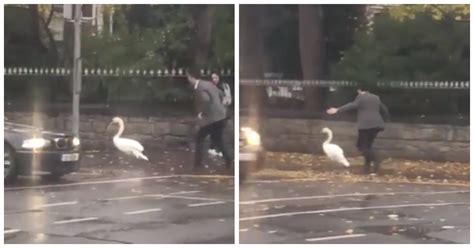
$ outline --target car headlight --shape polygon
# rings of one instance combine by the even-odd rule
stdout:
[[[255,146],[260,146],[261,144],[261,140],[260,136],[257,132],[252,129],[248,127],[244,127],[240,129],[244,132],[244,134],[247,144]]]
[[[76,137],[74,137],[72,141],[72,145],[75,146],[75,147],[80,146],[80,139]]]
[[[49,145],[50,143],[50,141],[42,138],[31,138],[33,139],[28,139],[23,141],[22,146],[22,148],[29,149],[37,149],[45,147]]]

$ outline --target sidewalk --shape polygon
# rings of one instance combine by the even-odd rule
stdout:
[[[255,177],[259,179],[279,178],[292,179],[314,178],[321,179],[338,179],[348,181],[356,181],[365,180],[391,182],[415,182],[436,183],[469,185],[470,177],[469,163],[445,162],[419,161],[411,161],[399,159],[387,159],[383,161],[381,167],[377,176],[370,176],[363,173],[363,157],[347,158],[352,165],[348,168],[328,160],[325,156],[307,154],[267,152],[264,169],[254,174]]]

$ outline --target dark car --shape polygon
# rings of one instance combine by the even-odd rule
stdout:
[[[27,125],[5,122],[4,125],[4,182],[11,182],[15,180],[18,175],[40,175],[44,178],[50,180],[56,180],[64,175],[78,170],[80,155],[80,143],[79,139],[67,134],[47,131]]]
[[[257,171],[263,168],[265,156],[265,152],[263,147],[261,143],[260,135],[255,131],[251,128],[247,127],[243,127],[240,129],[239,140],[239,183],[242,184],[246,179],[251,172]]]

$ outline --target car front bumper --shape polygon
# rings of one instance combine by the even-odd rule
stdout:
[[[30,151],[26,151],[17,151],[15,157],[18,168],[20,174],[28,175],[40,172],[45,172],[53,174],[67,174],[79,170],[79,166],[80,156],[79,150],[55,151],[42,151],[38,152]]]

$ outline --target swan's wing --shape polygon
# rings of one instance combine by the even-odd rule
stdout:
[[[343,150],[338,145],[334,144],[327,144],[326,147],[326,149],[332,153],[337,154],[343,154]]]
[[[344,157],[344,153],[342,149],[338,145],[332,144],[327,144],[325,148],[325,151],[328,157],[332,159],[338,159],[342,157]]]
[[[116,146],[125,149],[136,150],[141,152],[145,149],[144,148],[138,141],[130,139],[124,138],[119,138],[115,140],[115,142]]]

